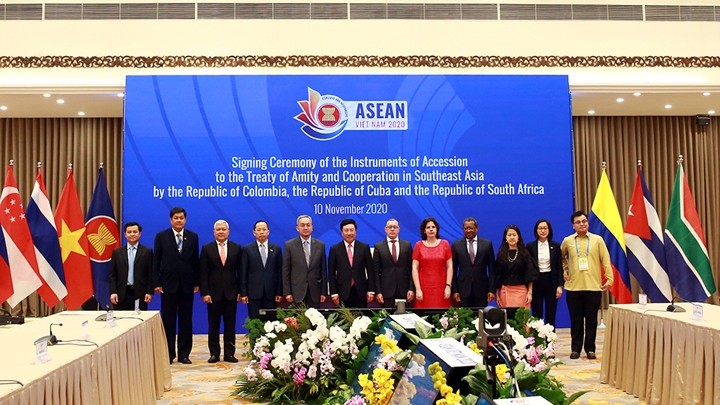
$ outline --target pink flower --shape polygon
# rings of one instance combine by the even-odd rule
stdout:
[[[301,385],[304,381],[304,380],[306,376],[307,370],[304,366],[300,368],[296,367],[294,371],[295,371],[293,375],[293,379],[296,385]]]
[[[297,330],[299,329],[299,326],[296,318],[294,317],[289,317],[291,318],[286,318],[284,321],[287,325],[292,327]]]
[[[443,329],[447,329],[449,324],[448,318],[444,315],[439,319],[440,324],[442,325]]]
[[[346,401],[344,405],[364,405],[366,404],[364,400],[361,395],[356,395]]]
[[[273,357],[272,353],[266,353],[262,358],[260,361],[260,365],[261,369],[267,369],[269,364]]]

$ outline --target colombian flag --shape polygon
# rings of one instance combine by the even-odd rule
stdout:
[[[606,173],[604,167],[589,217],[589,228],[590,232],[600,235],[606,243],[610,255],[614,278],[614,282],[610,290],[616,301],[621,304],[632,303],[632,298],[623,227],[618,207]]]

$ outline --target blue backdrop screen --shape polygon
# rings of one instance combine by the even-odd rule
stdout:
[[[188,211],[187,228],[199,233],[201,244],[212,241],[212,224],[219,218],[231,223],[231,239],[242,245],[252,242],[252,226],[257,219],[267,219],[271,229],[270,239],[279,244],[297,235],[294,222],[300,213],[313,216],[314,236],[330,245],[341,240],[339,222],[351,216],[358,222],[358,239],[373,244],[384,237],[384,222],[389,218],[399,219],[402,239],[420,240],[419,225],[423,217],[434,216],[441,226],[441,237],[451,241],[462,236],[462,222],[465,217],[476,217],[480,225],[479,236],[490,239],[497,250],[507,224],[518,224],[527,243],[533,239],[533,225],[538,218],[547,218],[554,224],[555,240],[572,232],[568,218],[573,209],[571,110],[567,76],[387,75],[250,75],[242,76],[128,76],[126,85],[123,190],[123,219],[143,224],[143,243],[151,246],[155,233],[169,227],[169,209],[180,205]],[[207,333],[206,306],[196,297],[194,325],[195,333]],[[559,325],[567,325],[567,309],[560,304]],[[246,315],[245,305],[240,304],[238,317],[241,325]],[[158,299],[150,306],[159,308]]]

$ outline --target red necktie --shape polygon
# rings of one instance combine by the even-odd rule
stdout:
[[[391,239],[392,249],[391,253],[394,264],[395,263],[397,263],[398,258],[397,251],[397,247],[396,243],[397,241],[393,239],[392,241]]]
[[[224,266],[226,262],[226,254],[225,243],[220,243],[220,256],[222,265]]]

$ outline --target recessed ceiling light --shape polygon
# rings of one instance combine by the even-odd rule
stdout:
[[[595,114],[595,110],[589,110],[588,113],[588,115],[593,115]]]
[[[119,92],[118,94],[117,92],[117,97],[121,97],[120,98],[124,97],[124,93],[123,92]]]
[[[671,104],[667,104],[663,107],[666,109],[671,109],[672,107],[672,105]]]
[[[4,105],[1,105],[0,108],[0,110],[5,111],[9,108],[8,107]]]
[[[616,102],[620,103],[624,102],[624,98],[618,98],[617,97]]]
[[[708,114],[714,114],[717,112],[714,110],[710,110],[709,109]]]
[[[78,116],[85,116],[86,114],[85,112],[81,111],[79,113],[78,111]]]
[[[709,92],[703,92],[703,96],[709,96],[712,94]]]
[[[44,93],[43,96],[44,98],[48,98],[52,96],[51,95],[50,93]]]
[[[56,103],[60,104],[64,104],[65,100],[64,102],[64,99],[58,99],[57,98]]]
[[[639,96],[643,93],[638,92],[634,92],[633,95],[634,96]]]

